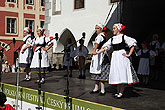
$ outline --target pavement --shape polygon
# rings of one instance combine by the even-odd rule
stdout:
[[[165,82],[165,75],[163,70],[159,74],[159,79],[155,81],[156,80],[150,80],[149,85],[145,86],[141,84],[137,84],[132,86],[126,86],[124,93],[124,97],[120,99],[116,99],[112,96],[116,91],[116,86],[108,85],[109,84],[105,83],[106,96],[100,96],[97,94],[90,94],[89,92],[93,89],[94,85],[94,81],[90,79],[90,74],[87,70],[86,75],[86,79],[80,79],[76,78],[80,75],[78,70],[74,70],[73,72],[73,76],[69,79],[69,96],[75,98],[81,99],[94,102],[111,106],[128,110],[165,110],[165,85],[164,80]],[[64,91],[66,87],[66,78],[64,78],[64,74],[66,74],[66,71],[62,70],[58,71],[53,71],[49,72],[46,76],[46,80],[45,84],[42,84],[42,90],[45,91],[62,95],[66,95]],[[38,75],[34,73],[33,75],[32,73],[32,80],[28,82],[23,80],[25,76],[25,73],[20,73],[20,86],[34,89],[38,88],[38,85],[34,82],[38,79]],[[2,74],[2,82],[15,85],[16,83],[16,74],[14,73],[5,73],[7,74]]]

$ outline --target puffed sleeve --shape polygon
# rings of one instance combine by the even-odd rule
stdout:
[[[111,44],[112,46],[111,39],[113,38],[111,38],[101,47],[104,48],[107,50],[110,50],[111,46],[112,48]]]
[[[26,44],[28,44],[32,45],[33,41],[32,41],[31,37],[29,37],[26,42]]]
[[[150,56],[154,57],[155,55],[156,57],[156,53],[154,51],[150,50]]]
[[[134,38],[129,37],[125,35],[124,38],[125,42],[129,47],[134,46],[136,46],[137,42]]]
[[[95,43],[101,44],[99,43],[101,42],[105,39],[100,35],[102,34],[98,34],[96,38],[95,39]]]

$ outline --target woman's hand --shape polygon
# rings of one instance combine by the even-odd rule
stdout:
[[[23,48],[21,52],[23,54],[25,50]]]
[[[47,48],[41,48],[45,51],[47,51],[49,49]]]
[[[130,57],[130,55],[125,53],[121,54],[126,57]]]
[[[96,55],[97,53],[98,52],[94,51],[93,50],[92,55]]]

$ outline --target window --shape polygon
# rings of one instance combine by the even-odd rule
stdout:
[[[43,29],[44,25],[44,21],[41,21],[40,23],[40,27],[42,27]]]
[[[53,8],[51,9],[53,9],[52,13],[53,15],[57,15],[61,14],[61,0],[53,0]]]
[[[84,0],[75,0],[75,5],[74,9],[77,9],[84,8]]]
[[[17,26],[16,18],[7,18],[7,33],[11,33],[16,34],[17,33],[16,29],[17,31],[17,27],[16,24]]]
[[[41,0],[41,6],[45,6],[45,0]]]
[[[7,2],[16,2],[16,0],[7,0]]]
[[[33,5],[34,5],[34,0],[26,0],[26,4]]]
[[[119,2],[121,0],[111,0],[111,3]]]
[[[34,31],[34,20],[25,20],[25,27],[29,27],[32,31],[33,33]]]

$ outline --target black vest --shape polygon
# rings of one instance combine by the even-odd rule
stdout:
[[[149,50],[145,53],[144,54],[143,50],[141,50],[141,58],[149,58],[150,56],[150,50]]]
[[[106,41],[106,39],[104,35],[100,35],[102,36],[104,40],[101,42],[100,43],[97,48],[97,49],[101,49],[101,48]]]
[[[44,36],[44,40],[43,44],[38,44],[35,46],[39,47],[37,46],[45,47],[46,45],[46,41]]]
[[[124,38],[124,34],[122,37],[122,42],[118,44],[114,44],[112,43],[113,39],[112,37],[111,41],[112,45],[114,51],[119,51],[117,50],[125,49],[126,48],[126,44]]]

